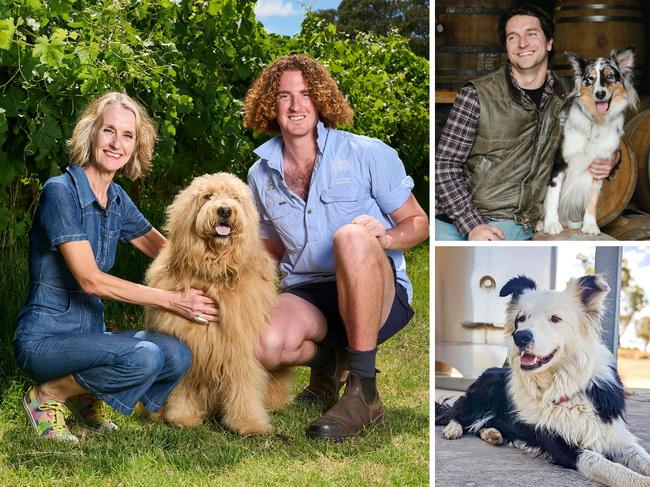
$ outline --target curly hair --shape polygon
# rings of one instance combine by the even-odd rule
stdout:
[[[284,71],[300,71],[309,89],[312,100],[322,122],[328,127],[351,124],[353,119],[353,111],[345,97],[328,71],[314,59],[306,55],[300,54],[278,58],[266,67],[255,81],[247,93],[245,99],[245,111],[244,126],[265,133],[275,134],[281,131],[276,119],[277,113],[277,101],[279,81]]]
[[[142,105],[124,93],[116,92],[108,92],[92,101],[85,109],[77,121],[71,137],[67,143],[69,147],[72,163],[83,166],[91,163],[94,143],[100,124],[100,119],[104,109],[108,105],[117,105],[134,113],[136,130],[135,137],[136,141],[133,153],[130,159],[120,172],[130,179],[135,180],[151,171],[153,150],[157,137],[154,123]]]

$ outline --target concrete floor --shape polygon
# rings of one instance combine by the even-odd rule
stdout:
[[[587,480],[575,471],[553,465],[543,458],[537,458],[512,447],[494,447],[474,436],[465,436],[457,440],[445,440],[441,435],[443,427],[436,426],[434,440],[435,460],[435,487],[506,487],[512,485],[519,485],[541,487],[595,487],[601,484]],[[632,390],[627,398],[626,406],[628,427],[641,441],[642,446],[650,451],[650,390]],[[462,393],[456,391],[436,390],[435,395],[436,400],[449,397],[455,397]]]

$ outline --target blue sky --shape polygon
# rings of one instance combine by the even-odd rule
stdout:
[[[269,33],[274,33],[291,36],[298,33],[306,10],[308,9],[313,11],[338,7],[342,0],[258,0],[255,9],[256,17],[264,26]]]

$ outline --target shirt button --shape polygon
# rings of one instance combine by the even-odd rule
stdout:
[[[311,214],[312,212],[311,208],[310,210],[309,208],[307,211],[308,214]]]

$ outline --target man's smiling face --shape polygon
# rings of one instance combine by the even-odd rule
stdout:
[[[277,121],[283,137],[303,137],[313,132],[318,120],[318,116],[317,111],[312,100],[310,91],[304,79],[301,71],[290,70],[284,72],[281,76],[279,82],[277,100]]]
[[[536,17],[527,15],[516,15],[509,19],[506,25],[506,47],[508,58],[515,69],[521,71],[525,71],[536,68],[542,64],[548,62],[548,52],[551,48],[552,44],[552,39],[546,39],[540,21]]]

